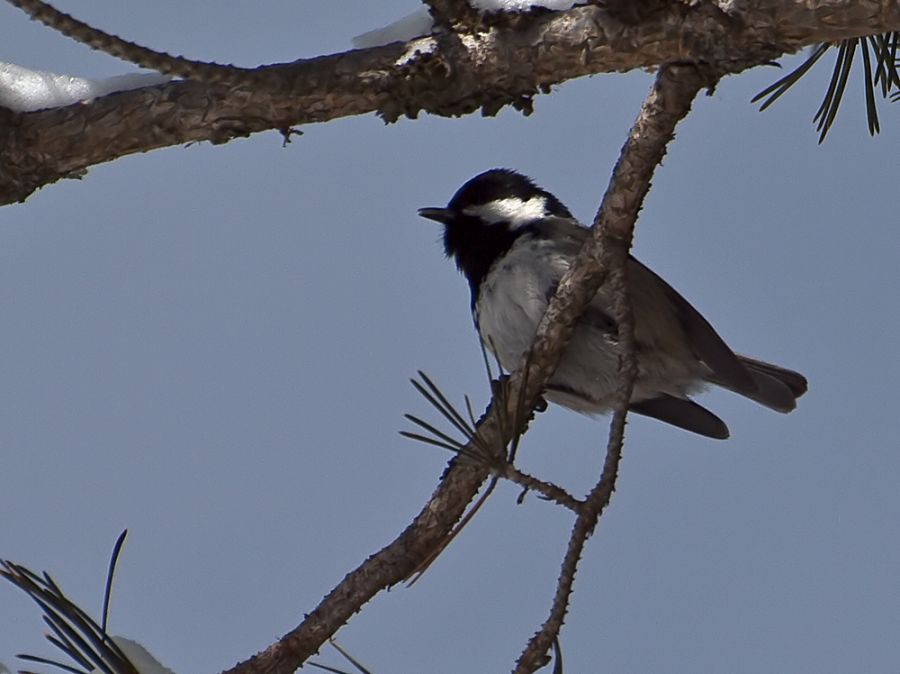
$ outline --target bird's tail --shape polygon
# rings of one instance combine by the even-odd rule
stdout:
[[[751,375],[755,388],[734,388],[723,383],[713,380],[717,384],[753,400],[758,403],[776,411],[787,413],[796,408],[796,399],[802,396],[807,390],[808,386],[806,378],[798,372],[745,356],[737,355],[738,359]]]

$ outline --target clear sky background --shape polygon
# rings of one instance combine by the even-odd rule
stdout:
[[[418,207],[443,205],[464,180],[491,166],[513,167],[532,176],[589,221],[652,76],[637,72],[581,79],[536,99],[532,117],[505,109],[496,119],[423,117],[388,126],[372,115],[310,126],[286,148],[275,131],[226,144],[169,148],[91,168],[85,179],[48,186],[23,204],[0,208],[0,556],[51,573],[84,608],[99,610],[109,550],[122,528],[130,529],[112,601],[111,631],[139,640],[178,674],[217,672],[258,651],[292,627],[350,570],[403,529],[432,491],[449,455],[399,437],[405,412],[438,419],[407,382],[421,367],[457,402],[469,393],[480,409],[489,397],[464,281],[442,254],[437,225],[416,217]],[[855,76],[829,139],[820,147],[811,120],[831,72],[825,64],[769,111],[760,114],[748,100],[780,74],[770,67],[727,79],[681,125],[639,219],[634,253],[694,302],[736,350],[801,370],[811,387],[792,415],[778,415],[728,393],[710,392],[701,400],[729,423],[733,439],[713,442],[641,417],[631,419],[617,493],[585,553],[562,639],[567,671],[628,673],[900,672],[900,463],[897,172],[900,106],[881,105],[883,133],[872,140],[865,131],[862,81]],[[508,672],[527,639],[546,617],[572,517],[505,484],[416,587],[381,594],[338,634],[339,641],[377,673]],[[415,0],[366,2],[68,1],[56,4],[91,23],[158,50],[249,66],[345,50],[354,36],[415,10]],[[554,408],[541,416],[520,450],[522,467],[582,494],[600,473],[607,422]],[[77,45],[0,3],[1,60],[94,78],[132,71],[130,66]],[[15,669],[15,652],[53,655],[35,605],[11,585],[0,585],[0,661]],[[342,661],[327,648],[319,661],[335,665]]]

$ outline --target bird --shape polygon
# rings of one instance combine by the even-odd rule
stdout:
[[[446,207],[419,208],[418,215],[442,224],[444,249],[469,283],[474,325],[484,345],[495,355],[503,369],[510,372],[522,367],[543,315],[561,279],[590,234],[558,198],[518,171],[496,168],[471,178],[457,190]],[[724,421],[690,397],[711,385],[719,386],[781,413],[790,412],[807,389],[807,380],[801,373],[734,352],[700,313],[668,283],[630,254],[626,264],[627,289],[634,318],[634,346],[638,370],[628,410],[713,439],[728,439],[730,432]],[[612,297],[608,289],[601,286],[578,321],[573,334],[543,394],[548,401],[591,416],[611,411],[617,388],[618,354],[618,326],[612,315]]]

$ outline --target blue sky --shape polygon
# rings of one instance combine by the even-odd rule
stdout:
[[[0,556],[49,572],[87,609],[99,608],[108,553],[120,530],[130,528],[112,603],[112,631],[140,641],[181,674],[221,670],[263,648],[297,623],[344,574],[400,532],[430,494],[449,456],[399,437],[405,412],[435,417],[407,382],[418,368],[427,371],[453,399],[486,403],[488,393],[463,280],[442,254],[437,226],[416,216],[416,208],[444,204],[464,180],[491,166],[516,167],[558,195],[582,220],[590,220],[652,75],[635,73],[578,80],[537,99],[530,118],[506,109],[496,119],[423,117],[386,126],[372,115],[311,126],[286,149],[275,132],[217,147],[206,144],[171,148],[94,167],[83,180],[52,184],[22,204],[0,208],[0,453]],[[731,427],[731,440],[713,442],[643,418],[631,420],[618,490],[584,555],[562,640],[568,672],[894,672],[900,663],[900,517],[897,335],[900,331],[895,161],[900,125],[896,106],[882,106],[882,136],[866,135],[861,82],[855,78],[830,137],[822,147],[810,122],[831,69],[826,65],[762,115],[747,101],[779,74],[764,68],[725,80],[681,125],[639,219],[634,252],[697,306],[736,350],[801,370],[811,383],[795,414],[780,416],[728,393],[710,392],[701,399]],[[376,672],[506,672],[548,611],[571,517],[534,497],[516,506],[517,489],[504,485],[417,586],[381,594],[338,634],[340,642]],[[98,1],[57,6],[131,40],[190,57],[252,65],[347,49],[351,37],[413,11],[415,2],[142,3]],[[541,416],[519,452],[523,468],[582,493],[599,474],[607,423],[553,408]],[[130,66],[77,45],[0,4],[4,61],[95,78],[128,72]],[[13,668],[17,652],[51,655],[36,608],[13,587],[0,585],[0,661]]]

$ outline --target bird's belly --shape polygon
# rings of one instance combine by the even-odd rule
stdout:
[[[592,325],[581,323],[577,327],[545,392],[546,397],[552,402],[577,411],[590,414],[607,412],[613,405],[618,384],[618,349],[615,336]],[[476,305],[475,317],[482,340],[506,372],[513,372],[522,366],[547,305],[546,300],[535,293],[522,293],[520,285],[513,295],[504,285],[492,286],[490,292],[484,292]],[[638,374],[632,394],[632,401],[648,400],[664,393],[681,397],[702,388],[702,373],[697,362],[676,357],[653,348],[644,348],[638,343]]]
[[[618,356],[616,346],[609,336],[590,326],[579,325],[564,353],[557,370],[549,382],[546,397],[553,402],[586,413],[602,412],[610,407],[616,389]],[[482,287],[482,296],[476,304],[475,318],[482,341],[495,356],[505,371],[512,372],[521,367],[533,341],[539,323],[546,309],[547,300],[536,292],[524,292],[521,285],[511,290],[507,284],[487,286]]]

